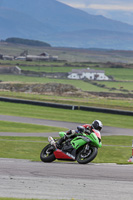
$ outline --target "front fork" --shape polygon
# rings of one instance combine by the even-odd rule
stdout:
[[[89,151],[90,147],[89,144],[86,144],[84,149],[84,153],[88,153],[86,152]]]

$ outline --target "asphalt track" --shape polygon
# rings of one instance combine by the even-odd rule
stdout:
[[[70,122],[57,121],[41,119],[31,118],[24,117],[20,117],[4,115],[0,115],[0,120],[5,121],[19,122],[23,123],[27,123],[43,125],[58,127],[63,127],[69,129],[76,129],[77,126],[82,124]],[[103,130],[102,131],[102,135],[126,135],[133,136],[133,129],[128,129],[113,127],[104,126]],[[1,133],[0,131],[0,135],[3,136],[7,135],[18,136],[47,136],[50,134],[48,133],[15,133]],[[52,136],[58,136],[58,133],[51,133]]]
[[[26,160],[0,158],[0,197],[34,198],[43,199],[78,199],[82,200],[86,199],[93,200],[125,200],[125,199],[129,200],[133,199],[133,165],[100,164],[91,164],[81,165],[77,163],[69,162],[60,163],[56,162],[50,163],[37,162],[33,162]],[[28,118],[8,116],[4,115],[0,115],[0,120],[28,123],[40,124],[61,127],[65,127],[69,129],[73,129],[80,124],[74,123],[62,122]],[[104,127],[102,135],[133,135],[133,129],[124,129],[108,127]],[[45,136],[49,135],[48,133],[36,134],[37,133],[29,134],[23,133],[20,135],[20,133],[7,133],[7,135],[34,136]],[[51,133],[51,135],[56,136],[59,134],[57,133]],[[0,135],[6,135],[5,133],[0,133]]]

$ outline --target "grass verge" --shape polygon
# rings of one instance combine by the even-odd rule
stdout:
[[[49,95],[33,94],[21,92],[17,93],[19,92],[1,91],[0,90],[0,95],[3,97],[8,97],[24,99],[40,101],[57,103],[64,104],[68,104],[82,106],[80,105],[89,106],[99,107],[115,109],[128,110],[133,111],[133,103],[132,99],[115,99],[99,97],[100,98],[94,97],[86,97],[82,98],[78,97],[74,97],[56,96]]]
[[[46,126],[42,125],[30,124],[26,123],[10,122],[4,121],[0,121],[0,132],[13,132],[17,133],[15,132],[22,133],[35,133],[54,132],[65,131],[68,129],[58,127]]]
[[[0,139],[0,145],[2,150],[0,153],[0,157],[3,158],[11,158],[22,159],[26,159],[34,161],[40,161],[40,153],[44,146],[48,144],[47,138],[43,137],[11,137],[1,136]],[[93,162],[96,163],[113,163],[124,164],[128,164],[128,160],[132,153],[132,137],[130,136],[104,136],[102,137],[103,147],[99,149],[97,157],[95,158]]]
[[[132,154],[132,141],[133,137],[131,136],[103,136],[102,139],[103,147],[99,149],[98,154],[98,155],[93,162],[98,163],[110,163],[127,164],[128,162],[128,160]]]
[[[9,103],[5,102],[0,102],[0,114],[3,115],[19,116],[26,117],[36,118],[52,120],[65,121],[72,122],[76,122],[80,124],[89,123],[90,123],[96,119],[98,119],[102,121],[104,126],[108,126],[125,128],[129,128],[133,129],[132,116],[119,115],[113,114],[100,113],[94,112],[85,111],[77,110],[71,110],[61,109],[46,107],[30,105],[22,104]]]
[[[42,149],[48,142],[47,138],[41,137],[36,137],[38,138],[32,137],[12,137],[1,136],[0,139],[0,145],[2,150],[0,153],[0,157],[3,158],[7,158],[24,159],[28,159],[34,161],[39,161],[40,159],[40,153]]]

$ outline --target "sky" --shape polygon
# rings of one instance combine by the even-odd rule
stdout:
[[[85,11],[89,13],[89,14],[98,15],[102,15],[105,17],[119,21],[127,23],[133,25],[133,0],[56,0],[62,3],[66,4],[75,8],[77,8]]]

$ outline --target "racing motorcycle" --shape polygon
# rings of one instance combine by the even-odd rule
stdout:
[[[40,157],[41,161],[46,162],[52,162],[57,159],[58,160],[76,161],[80,164],[86,164],[90,162],[96,157],[98,152],[98,148],[102,147],[101,136],[100,132],[94,129],[92,129],[92,131],[90,134],[82,133],[82,135],[78,135],[73,138],[70,138],[63,142],[59,149],[55,142],[59,141],[54,139],[50,136],[48,138],[49,144],[43,148],[40,154]],[[59,136],[63,138],[66,133],[64,132],[59,132]]]

